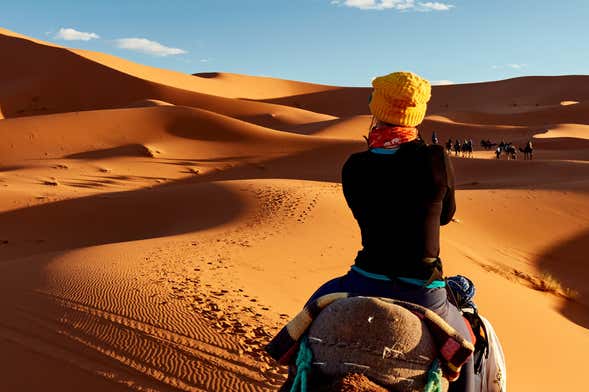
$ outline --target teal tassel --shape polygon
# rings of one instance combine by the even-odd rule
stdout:
[[[312,362],[312,352],[308,344],[306,335],[301,340],[296,361],[297,373],[293,382],[290,392],[307,392],[308,374],[311,368]]]
[[[435,359],[432,364],[427,374],[427,382],[425,387],[424,392],[442,392],[442,378],[443,376],[441,368],[439,359]]]

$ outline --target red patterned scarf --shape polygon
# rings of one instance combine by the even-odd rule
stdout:
[[[407,127],[384,125],[373,127],[369,133],[368,140],[369,148],[378,148],[393,149],[398,148],[401,144],[415,140],[418,136],[418,132],[416,128],[412,127]]]

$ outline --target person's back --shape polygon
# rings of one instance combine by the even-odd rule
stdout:
[[[453,173],[447,155],[441,145],[427,146],[419,139],[402,145],[394,155],[382,155],[367,151],[351,155],[344,166],[342,173],[342,185],[346,200],[360,226],[363,249],[359,251],[356,260],[356,265],[368,271],[387,275],[429,279],[431,272],[422,266],[423,258],[437,258],[439,254],[439,228],[450,221],[455,209],[452,185],[453,181]]]

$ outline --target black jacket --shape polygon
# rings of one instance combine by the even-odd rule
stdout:
[[[439,145],[426,145],[421,139],[411,142],[402,144],[398,151],[392,155],[377,154],[370,151],[361,152],[351,155],[344,165],[342,172],[342,183],[344,195],[349,206],[360,227],[363,249],[358,252],[355,263],[359,267],[369,272],[393,276],[429,279],[432,270],[423,263],[424,258],[437,258],[439,254],[439,239],[440,225],[444,225],[451,221],[455,211],[454,184],[454,175],[451,163],[443,147]]]

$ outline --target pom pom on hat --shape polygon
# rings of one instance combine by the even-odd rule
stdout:
[[[373,92],[369,105],[371,112],[377,119],[390,124],[406,126],[415,126],[421,123],[424,119],[427,107],[427,103],[431,96],[431,87],[428,81],[411,72],[396,72],[388,75],[375,78],[372,82]]]

